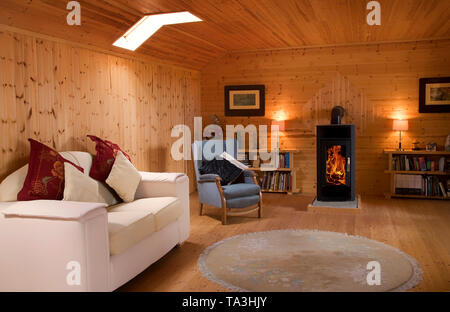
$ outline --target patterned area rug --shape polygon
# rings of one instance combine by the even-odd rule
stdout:
[[[232,237],[216,243],[205,250],[198,260],[199,269],[205,277],[233,291],[263,291],[299,292],[316,291],[322,292],[347,291],[355,292],[362,291],[405,291],[417,285],[422,277],[422,271],[417,261],[410,256],[389,245],[362,237],[352,236],[340,233],[308,230],[280,230],[274,231],[250,233]]]

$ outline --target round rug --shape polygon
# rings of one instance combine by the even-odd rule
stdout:
[[[389,245],[362,237],[346,235],[341,233],[307,230],[280,230],[273,231],[250,233],[231,237],[216,243],[206,249],[199,258],[198,265],[203,276],[221,285],[234,291],[259,291],[263,292],[278,291],[284,292],[331,291],[405,291],[417,285],[422,277],[422,271],[417,261],[403,252]]]

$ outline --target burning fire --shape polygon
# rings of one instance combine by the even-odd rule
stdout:
[[[339,144],[328,149],[327,152],[328,156],[326,164],[326,181],[328,184],[339,185],[346,185],[346,178],[345,165],[346,159],[341,154],[341,147]]]

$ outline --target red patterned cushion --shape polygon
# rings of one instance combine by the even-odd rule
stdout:
[[[84,169],[63,158],[60,154],[49,147],[39,142],[32,139],[29,139],[31,150],[30,155],[28,172],[22,189],[18,194],[17,199],[20,201],[24,201],[44,199],[55,200],[62,200],[64,192],[64,162],[68,162],[83,173]]]
[[[93,161],[89,176],[99,181],[104,182],[108,177],[113,165],[118,151],[120,151],[131,161],[130,157],[116,144],[106,140],[103,140],[97,137],[92,135],[87,135],[91,140],[96,143],[96,151],[97,153]]]

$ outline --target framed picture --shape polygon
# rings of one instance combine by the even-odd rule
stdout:
[[[450,112],[450,77],[444,77],[440,78],[421,78],[419,81],[419,113],[429,113]]]
[[[242,85],[240,86],[225,86],[225,116],[265,116],[265,85]]]

